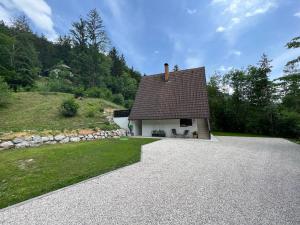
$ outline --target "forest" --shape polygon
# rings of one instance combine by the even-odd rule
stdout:
[[[272,70],[271,62],[265,54],[263,54],[260,61],[255,65],[250,65],[245,69],[233,69],[224,75],[214,74],[208,83],[208,90],[212,129],[218,131],[246,133],[270,136],[290,137],[296,139],[300,137],[300,73],[299,68],[300,56],[288,62],[285,67],[282,76],[273,80],[269,77]],[[300,48],[300,37],[296,37],[286,44],[287,49]]]
[[[52,42],[47,40],[46,36],[34,34],[30,27],[28,20],[25,16],[21,16],[14,18],[11,26],[8,26],[1,21],[0,26],[0,79],[7,84],[11,90],[16,91],[64,92],[69,93],[73,93],[78,96],[97,97],[106,99],[129,108],[131,107],[141,77],[140,73],[127,66],[124,56],[118,52],[116,48],[111,46],[101,17],[97,10],[93,8],[85,18],[79,18],[79,20],[73,23],[68,34],[60,36],[57,41]]]
[[[92,97],[105,99],[128,108],[132,106],[141,76],[139,72],[127,65],[125,58],[116,48],[112,46],[105,29],[103,21],[97,10],[93,9],[87,15],[72,23],[69,33],[61,36],[54,42],[47,40],[46,36],[34,34],[31,29],[27,18],[23,16],[15,18],[10,26],[1,21],[0,26],[0,107],[4,107],[10,100],[10,92],[28,91],[73,93],[75,97]],[[250,65],[245,69],[234,69],[223,75],[217,73],[210,76],[208,83],[208,90],[211,119],[210,117],[212,131],[248,133],[271,136],[277,136],[295,138],[299,138],[300,134],[300,74],[299,67],[300,57],[287,62],[281,77],[271,80],[270,75],[272,70],[271,61],[264,53],[257,65]],[[300,37],[296,37],[286,44],[287,51],[300,47]]]

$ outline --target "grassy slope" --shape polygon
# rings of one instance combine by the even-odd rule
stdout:
[[[54,190],[115,169],[135,162],[140,161],[141,145],[155,141],[156,139],[131,138],[127,140],[111,139],[97,141],[77,143],[61,144],[43,146],[36,148],[31,148],[19,150],[5,150],[0,152],[0,208],[2,208]]]
[[[79,111],[77,116],[72,118],[65,118],[59,114],[59,108],[63,100],[72,97],[72,94],[58,93],[53,93],[43,94],[36,92],[22,92],[18,93],[14,93],[12,102],[6,108],[0,108],[0,131],[40,130],[45,129],[54,129],[52,130],[69,129],[86,128],[90,125],[96,126],[101,128],[101,123],[106,120],[105,115],[99,112],[100,105],[104,108],[110,108],[117,109],[122,107],[101,99],[85,98],[82,100],[76,100],[80,106]],[[95,116],[91,118],[87,117],[87,112],[91,110],[92,108],[97,112]]]

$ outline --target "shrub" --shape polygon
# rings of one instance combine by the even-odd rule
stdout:
[[[131,109],[133,105],[134,101],[130,99],[125,101],[125,106],[127,109]]]
[[[49,91],[53,92],[57,92],[72,93],[73,91],[73,87],[72,82],[66,79],[56,78],[58,79],[50,78],[48,83],[49,89]]]
[[[6,82],[5,83],[2,77],[0,77],[0,106],[3,106],[9,103],[10,102],[11,94],[11,93],[8,86]]]
[[[84,89],[81,87],[77,87],[79,88],[75,88],[73,91],[74,97],[77,98],[85,96],[84,95]]]
[[[104,111],[104,109],[101,105],[99,108],[99,112],[103,113]]]
[[[99,98],[103,98],[109,100],[111,99],[112,94],[110,90],[106,88],[93,87],[88,89],[85,92],[86,96],[90,97]]]
[[[113,102],[119,105],[124,105],[124,98],[122,94],[116,94],[114,95],[113,96]]]
[[[86,117],[93,118],[91,117],[95,117],[95,110],[93,109],[89,109],[89,110],[86,115]]]
[[[72,117],[76,115],[78,110],[79,106],[72,97],[71,99],[65,100],[63,102],[60,109],[63,116],[68,117]]]

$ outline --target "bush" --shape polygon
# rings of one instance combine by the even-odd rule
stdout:
[[[122,94],[117,94],[113,95],[112,101],[115,103],[119,105],[124,105],[124,98]]]
[[[85,91],[85,95],[89,97],[99,98],[103,98],[109,100],[111,99],[112,94],[110,90],[106,88],[105,88],[94,87],[90,88]]]
[[[104,111],[104,109],[101,105],[99,108],[99,112],[103,113]]]
[[[79,88],[75,88],[73,91],[74,96],[75,98],[84,97],[84,89],[81,87],[77,87]]]
[[[86,117],[93,118],[91,117],[95,117],[95,112],[92,110],[91,110],[87,112]]]
[[[66,79],[62,79],[58,78],[56,79],[50,78],[48,84],[50,93],[51,92],[55,92],[72,93],[73,91],[73,86],[72,82]]]
[[[8,86],[6,82],[5,83],[2,77],[0,77],[0,106],[3,106],[9,103],[10,102],[11,94],[11,93]]]
[[[131,109],[133,105],[134,101],[130,99],[125,101],[125,106],[127,109]]]
[[[72,117],[76,115],[78,110],[79,106],[72,97],[71,99],[65,100],[63,102],[60,109],[63,116],[68,117]]]

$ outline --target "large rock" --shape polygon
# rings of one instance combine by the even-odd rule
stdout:
[[[95,137],[91,134],[87,135],[87,137],[88,140],[93,140],[94,138]]]
[[[64,135],[56,135],[54,138],[54,140],[59,141],[61,141],[67,137]]]
[[[40,146],[42,142],[28,141],[30,142],[28,142],[30,147],[35,147]]]
[[[59,142],[61,143],[68,143],[70,141],[69,137],[66,137]]]
[[[78,137],[71,137],[70,140],[70,142],[79,142],[80,140],[80,138]]]
[[[54,141],[54,137],[55,136],[51,135],[49,137],[48,135],[49,141]]]
[[[15,145],[16,148],[20,148],[29,147],[30,145],[28,141],[24,141]]]
[[[49,141],[45,142],[45,144],[56,144],[58,142],[56,141]]]
[[[42,142],[46,142],[49,141],[49,137],[42,137]]]
[[[43,142],[42,138],[39,136],[33,136],[32,138],[32,142],[37,143],[38,144]]]
[[[15,144],[18,144],[24,141],[22,138],[16,138],[13,140],[11,141]]]
[[[0,145],[0,150],[1,148],[6,149],[13,148],[14,147],[14,143],[11,141],[5,141],[7,142],[2,142]]]

